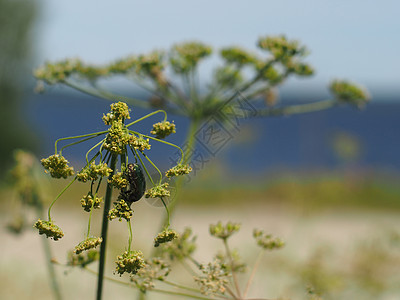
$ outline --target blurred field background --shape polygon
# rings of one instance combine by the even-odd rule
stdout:
[[[34,212],[27,211],[26,230],[20,235],[14,235],[6,227],[18,214],[12,182],[8,173],[13,164],[13,151],[18,148],[32,151],[39,159],[52,154],[54,142],[57,138],[96,131],[103,126],[100,118],[109,108],[110,103],[64,88],[54,87],[41,94],[33,94],[34,82],[30,71],[45,61],[80,56],[90,62],[106,62],[132,52],[137,53],[159,47],[167,47],[182,40],[199,39],[218,47],[235,44],[251,48],[259,35],[284,33],[303,42],[312,50],[310,60],[319,72],[312,80],[290,81],[279,93],[281,102],[288,103],[322,99],[327,96],[325,87],[330,79],[340,76],[362,83],[371,91],[372,102],[362,111],[347,107],[289,117],[249,120],[243,123],[230,142],[213,157],[203,150],[206,160],[180,192],[178,208],[173,220],[173,227],[180,231],[188,225],[198,236],[199,247],[195,255],[201,262],[208,262],[222,246],[208,235],[208,224],[229,220],[242,223],[242,231],[232,239],[233,246],[240,250],[244,261],[251,266],[257,251],[251,235],[254,227],[261,228],[285,240],[288,245],[282,250],[266,255],[249,297],[307,299],[306,290],[310,285],[325,299],[375,299],[394,300],[400,298],[400,168],[400,94],[398,73],[400,44],[398,35],[393,34],[400,24],[393,14],[400,7],[394,0],[375,4],[361,2],[334,4],[307,1],[310,10],[292,1],[284,1],[280,4],[256,1],[251,8],[243,8],[243,3],[196,4],[200,16],[189,18],[192,8],[179,1],[174,1],[167,7],[162,3],[144,4],[134,1],[130,4],[121,1],[111,6],[104,1],[81,4],[73,1],[59,3],[0,0],[0,127],[2,139],[0,150],[1,181],[0,186],[0,299],[52,299],[42,247],[42,239],[31,227],[35,220]],[[66,254],[84,235],[87,217],[82,211],[79,200],[86,190],[82,184],[77,184],[54,206],[54,216],[67,235],[60,241],[51,245],[54,257],[61,263],[66,263]],[[143,200],[135,207],[134,218],[135,247],[150,254],[152,241],[164,215],[164,210]],[[59,282],[65,299],[94,299],[96,280],[95,275],[56,265]],[[108,253],[107,274],[111,277],[114,257],[123,250],[127,238],[122,224],[113,221]],[[135,290],[107,281],[104,299],[122,299],[135,298]],[[179,145],[183,142],[188,122],[181,117],[169,116],[177,125],[177,133],[171,140]],[[43,182],[47,187],[46,200],[50,201],[67,182],[49,180]],[[77,170],[83,164],[82,153],[85,146],[64,153]],[[153,146],[152,154],[167,170],[170,153]],[[185,281],[184,270],[179,269],[170,274]],[[143,116],[147,111],[132,108],[132,117]],[[100,213],[93,223],[94,231],[100,231]],[[176,299],[157,294],[150,294],[152,299]],[[126,90],[126,86],[120,81],[109,85]],[[149,97],[141,91],[131,91],[136,97]],[[204,20],[201,16],[209,16],[209,22],[200,30]],[[324,28],[316,28],[322,19],[327,22]],[[272,5],[273,17],[268,12],[268,5]],[[146,129],[152,122],[141,125]],[[124,15],[131,8],[131,15]]]

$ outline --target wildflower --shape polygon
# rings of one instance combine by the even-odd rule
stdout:
[[[60,228],[51,221],[45,221],[38,219],[38,220],[34,225],[34,227],[38,229],[40,235],[45,234],[47,238],[52,238],[56,241],[64,236],[64,234]]]
[[[246,51],[238,47],[229,47],[231,48],[226,48],[221,50],[221,55],[227,63],[236,64],[239,66],[241,66],[254,63],[257,59]]]
[[[230,258],[224,253],[219,251],[215,257],[215,258],[220,261],[226,266],[227,271],[232,272],[239,272],[243,273],[246,272],[246,265],[241,258],[238,251],[235,248],[230,254]]]
[[[103,198],[102,197],[98,198],[96,194],[94,197],[91,193],[86,194],[88,195],[83,196],[83,197],[80,202],[82,206],[86,212],[90,212],[92,208],[96,209],[100,208],[100,205],[103,200]]]
[[[143,268],[139,269],[137,273],[131,276],[130,280],[143,292],[145,292],[154,288],[154,280],[163,281],[167,277],[171,270],[169,265],[160,258],[155,257],[150,260],[146,260]]]
[[[130,136],[125,126],[120,122],[113,122],[111,126],[108,130],[108,133],[105,140],[103,144],[103,148],[115,154],[122,154],[125,152]]]
[[[221,239],[225,240],[231,236],[231,235],[240,230],[240,223],[236,223],[228,222],[224,227],[221,222],[217,222],[219,223],[215,225],[211,224],[209,228],[210,233],[211,235]]]
[[[107,125],[111,125],[115,122],[119,122],[121,123],[126,119],[130,119],[129,109],[126,103],[122,102],[118,102],[110,105],[111,107],[111,112],[110,112],[105,115],[103,115],[103,120],[106,126]]]
[[[154,198],[169,197],[170,195],[170,191],[167,189],[169,185],[168,183],[162,183],[164,184],[157,185],[150,189],[145,192],[145,197],[148,198]]]
[[[108,167],[106,163],[99,163],[97,166],[94,161],[89,165],[82,169],[82,171],[77,174],[77,179],[78,181],[87,182],[88,180],[95,181],[100,177],[109,176],[112,171],[112,169]]]
[[[187,43],[178,44],[173,47],[171,52],[170,59],[170,63],[175,73],[180,74],[188,73],[196,67],[200,60],[210,55],[212,51],[211,47],[201,43],[197,42],[185,42]]]
[[[47,158],[41,160],[41,162],[44,168],[50,172],[50,175],[54,178],[64,178],[64,179],[74,174],[73,169],[73,167],[69,167],[68,164],[69,162],[62,155],[56,154],[52,155]]]
[[[253,236],[256,240],[258,245],[264,249],[269,250],[279,249],[283,247],[285,244],[281,239],[277,238],[273,238],[272,235],[266,234],[261,230],[255,229],[253,232]]]
[[[119,221],[122,221],[122,219],[128,220],[132,217],[133,213],[132,209],[129,206],[125,201],[125,200],[119,198],[118,201],[114,202],[114,208],[109,211],[108,217],[110,221],[116,218],[119,218]]]
[[[360,108],[370,99],[368,93],[359,87],[347,81],[343,81],[335,80],[330,84],[330,90],[338,100],[352,104]]]
[[[91,237],[81,242],[75,247],[74,252],[75,254],[79,254],[84,251],[87,250],[92,249],[100,245],[103,240],[101,237]]]
[[[200,276],[194,277],[194,280],[200,285],[200,289],[201,293],[206,295],[220,293],[224,294],[226,290],[226,287],[229,283],[229,274],[227,271],[226,266],[219,261],[220,260],[215,260],[215,261],[206,265],[201,265],[200,269],[203,274],[204,275]]]
[[[164,230],[155,237],[154,242],[154,247],[158,247],[161,244],[166,243],[178,238],[179,237],[178,233],[174,230]]]
[[[117,172],[117,173],[113,175],[111,179],[108,180],[108,182],[118,189],[122,189],[126,187],[127,187],[128,183],[129,183],[127,179],[124,176],[123,172]]]
[[[162,139],[170,135],[171,134],[176,132],[176,128],[175,124],[168,121],[162,121],[164,122],[160,122],[153,124],[153,129],[150,133],[154,135],[155,135],[156,138],[161,139]]]
[[[270,36],[263,38],[259,39],[258,44],[259,48],[269,51],[273,55],[275,59],[285,62],[295,55],[302,55],[306,54],[306,49],[304,46],[300,46],[298,42],[293,40],[288,40],[285,36]]]
[[[117,256],[116,265],[117,265],[116,269],[116,273],[117,273],[121,276],[125,273],[136,274],[139,270],[145,266],[145,263],[143,257],[143,253],[140,251],[125,251],[121,256]]]
[[[171,242],[163,245],[163,253],[168,253],[171,260],[176,259],[180,260],[190,256],[196,249],[196,236],[192,236],[192,230],[188,227],[180,234],[179,234],[177,238]]]
[[[166,172],[166,177],[170,177],[177,176],[181,175],[188,174],[192,171],[192,167],[191,167],[188,165],[179,164],[174,167],[170,169]]]
[[[149,139],[146,139],[141,136],[131,135],[130,135],[128,140],[127,143],[128,144],[136,149],[140,151],[149,150],[150,150],[151,146],[149,143]]]

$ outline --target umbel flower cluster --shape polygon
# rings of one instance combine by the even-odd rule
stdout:
[[[111,103],[111,111],[103,116],[103,123],[110,127],[104,131],[78,136],[59,139],[55,144],[55,154],[45,158],[41,162],[46,171],[54,178],[74,177],[67,186],[54,200],[51,204],[48,211],[48,220],[38,220],[34,226],[42,234],[57,241],[63,237],[64,233],[54,222],[51,217],[51,208],[73,182],[90,183],[89,191],[81,198],[80,202],[84,211],[89,213],[87,234],[85,239],[79,242],[71,255],[71,265],[80,264],[86,264],[88,260],[93,260],[94,255],[82,256],[84,252],[91,251],[106,241],[107,234],[103,231],[100,237],[92,236],[90,230],[93,211],[104,206],[107,213],[103,224],[114,219],[125,220],[128,224],[128,232],[129,236],[127,250],[116,259],[116,273],[120,275],[125,273],[136,274],[145,264],[142,252],[131,249],[132,241],[132,230],[131,219],[133,215],[132,205],[143,197],[150,198],[159,198],[164,205],[169,219],[169,213],[165,199],[170,196],[169,185],[164,179],[168,180],[172,177],[187,174],[191,171],[191,167],[185,165],[183,151],[177,146],[161,140],[176,131],[174,123],[166,120],[167,116],[165,112],[161,110],[155,111],[128,124],[124,122],[130,118],[129,108],[125,102]],[[151,149],[150,140],[155,142],[164,143],[179,149],[181,154],[181,159],[178,164],[163,174],[145,151]],[[86,164],[77,174],[62,153],[64,149],[82,142],[94,139],[95,138],[101,139],[86,153]],[[132,129],[134,124],[160,113],[164,115],[164,120],[153,125],[150,135],[137,132]],[[169,224],[155,237],[154,242],[155,247],[178,238],[176,231],[170,229]],[[111,207],[111,192],[113,188],[119,191],[118,196]],[[147,163],[159,173],[159,178],[153,178],[150,174]],[[78,140],[64,146],[58,151],[58,143],[67,140]],[[105,183],[107,187],[105,196],[100,195],[100,189],[101,183]],[[54,71],[61,76],[61,70],[57,68]],[[151,186],[146,190],[146,181],[150,182]],[[64,66],[72,67],[68,63]]]
[[[333,97],[318,104],[312,102],[299,106],[290,105],[275,107],[278,99],[276,89],[291,77],[311,77],[314,73],[314,69],[305,59],[309,52],[307,48],[298,41],[281,36],[262,36],[255,42],[259,52],[250,51],[238,46],[224,47],[218,51],[222,64],[214,69],[210,77],[212,81],[199,87],[197,77],[200,64],[213,54],[212,47],[201,42],[193,41],[176,44],[166,51],[157,50],[146,54],[133,55],[102,65],[89,65],[77,59],[68,59],[53,63],[47,63],[34,72],[40,86],[58,84],[63,84],[92,95],[110,100],[118,96],[122,97],[131,104],[149,108],[156,107],[189,117],[192,120],[206,120],[223,106],[229,111],[235,106],[231,100],[238,91],[257,108],[256,116],[286,115],[324,109],[345,103],[361,108],[369,99],[369,95],[364,89],[346,80],[334,80],[328,88]],[[102,80],[121,75],[129,78],[153,93],[149,100],[131,98],[98,90],[93,83]],[[175,131],[175,125],[165,120],[155,124],[151,132],[157,138],[163,138]],[[105,116],[106,121],[110,123],[119,116],[112,114]],[[143,147],[149,147],[144,141]],[[120,130],[118,126],[113,130]]]

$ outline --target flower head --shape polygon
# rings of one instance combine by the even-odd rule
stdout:
[[[89,165],[82,169],[82,171],[77,174],[77,179],[78,181],[87,182],[88,180],[95,181],[100,177],[105,177],[109,176],[112,171],[112,169],[108,167],[106,163],[99,163],[97,166],[94,161]]]
[[[169,229],[163,231],[156,236],[154,240],[154,247],[158,247],[161,244],[166,243],[178,238],[179,237],[178,233],[174,230],[169,230]]]
[[[148,198],[154,198],[169,197],[170,195],[170,191],[167,189],[169,185],[168,183],[162,183],[164,184],[157,185],[150,189],[145,192],[145,197]]]
[[[123,273],[136,274],[139,270],[145,266],[145,263],[143,257],[143,253],[140,251],[125,251],[122,255],[117,257],[116,264],[117,265],[116,269],[116,273],[118,273],[121,277]]]
[[[155,135],[155,137],[159,139],[163,139],[171,134],[176,132],[176,128],[175,124],[168,121],[162,121],[164,122],[160,122],[153,124],[153,128],[151,132],[150,133],[154,135]]]
[[[64,234],[60,228],[51,221],[44,221],[39,219],[34,225],[34,227],[38,229],[40,235],[45,234],[47,238],[52,238],[56,241],[64,236]]]
[[[166,171],[166,177],[171,177],[183,175],[188,174],[192,171],[192,167],[191,167],[188,165],[179,164],[174,167]]]
[[[133,213],[132,209],[129,206],[125,201],[125,200],[119,198],[115,203],[114,201],[114,208],[110,210],[108,216],[109,220],[112,220],[116,218],[119,218],[119,221],[122,221],[122,219],[128,220],[132,217]]]
[[[110,105],[111,107],[111,111],[105,115],[103,115],[103,120],[106,125],[113,125],[111,124],[115,122],[119,122],[121,123],[126,119],[130,119],[129,109],[126,103],[122,102],[118,102]]]
[[[104,240],[100,237],[90,237],[81,242],[75,247],[74,252],[75,254],[79,254],[84,251],[95,248],[96,247],[101,244],[101,242]]]
[[[88,195],[83,196],[83,197],[80,202],[82,206],[86,212],[90,212],[92,208],[96,209],[100,208],[100,205],[103,200],[103,198],[101,197],[97,197],[97,195],[94,196],[90,193],[86,194]]]
[[[256,240],[258,245],[264,249],[269,250],[279,249],[283,247],[285,244],[281,239],[272,237],[272,235],[268,234],[263,234],[265,233],[261,230],[255,229],[253,232],[253,236]]]
[[[226,240],[228,238],[234,233],[239,231],[241,227],[239,223],[235,223],[229,222],[224,226],[221,222],[216,223],[218,224],[211,224],[209,228],[210,234],[218,238]]]
[[[225,294],[226,288],[229,283],[229,273],[228,273],[225,265],[219,260],[215,260],[214,262],[209,263],[206,265],[201,265],[200,269],[203,274],[193,279],[200,285],[200,292],[206,295],[220,293]]]
[[[69,167],[68,164],[69,162],[62,155],[56,154],[52,155],[47,158],[41,160],[41,162],[44,168],[49,171],[51,176],[54,178],[66,178],[74,174],[73,167]]]

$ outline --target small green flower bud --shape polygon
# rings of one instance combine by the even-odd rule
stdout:
[[[208,56],[212,53],[212,49],[208,46],[199,42],[187,42],[185,43],[174,45],[171,51],[170,59],[170,63],[175,73],[179,74],[183,74],[187,73],[196,68],[200,60],[201,60]]]
[[[75,254],[79,254],[82,252],[87,250],[96,248],[99,244],[100,245],[103,239],[100,237],[90,237],[83,241],[78,244],[75,248],[74,252]]]
[[[166,243],[178,238],[179,237],[178,233],[174,230],[164,230],[163,232],[159,233],[158,234],[155,238],[154,241],[154,247],[158,247],[161,244]]]
[[[74,174],[73,167],[69,167],[68,164],[69,162],[62,155],[56,154],[52,155],[47,158],[41,160],[41,163],[45,169],[49,171],[51,176],[54,178],[68,178],[66,177],[71,176]]]
[[[64,236],[64,234],[60,228],[52,222],[50,221],[44,221],[39,219],[34,225],[34,227],[38,229],[40,235],[45,234],[47,238],[52,238],[56,241]]]
[[[278,249],[282,248],[285,244],[281,239],[277,238],[273,238],[272,235],[266,234],[265,235],[263,230],[254,229],[253,234],[253,236],[256,240],[258,245],[261,247],[266,250],[271,250]]]
[[[119,221],[123,221],[121,220],[124,219],[127,221],[132,217],[133,213],[132,209],[129,206],[124,200],[119,198],[118,201],[114,202],[114,208],[109,211],[108,218],[110,221],[116,218],[119,218]]]
[[[211,235],[221,239],[225,240],[230,237],[234,233],[239,231],[241,226],[239,223],[236,223],[228,222],[224,227],[221,222],[216,223],[218,224],[211,224],[209,228],[210,233]]]
[[[175,128],[175,124],[168,121],[162,121],[164,122],[160,122],[153,124],[153,129],[150,133],[159,139],[163,139],[171,134],[176,132]]]
[[[130,119],[129,109],[126,103],[122,102],[118,102],[110,105],[111,107],[111,111],[105,115],[103,115],[103,120],[106,125],[112,125],[112,123],[117,122],[121,122],[121,123],[126,119]]]
[[[162,183],[164,184],[157,185],[150,189],[145,192],[145,197],[148,198],[154,198],[169,197],[170,195],[170,191],[166,188],[170,187],[168,183]]]
[[[77,174],[77,179],[78,181],[87,182],[88,180],[92,181],[96,181],[100,177],[105,177],[109,176],[112,171],[112,169],[108,167],[106,163],[99,163],[97,166],[93,161],[90,165],[83,168],[82,171]]]
[[[242,49],[238,47],[232,47],[228,48],[222,49],[220,53],[221,55],[227,63],[236,64],[239,66],[242,66],[248,64],[252,64],[257,60],[255,56],[250,54],[245,50]]]
[[[141,136],[131,135],[130,134],[127,144],[128,144],[136,149],[140,151],[149,150],[150,150],[151,146],[149,143],[149,139],[146,139]]]
[[[82,206],[86,212],[90,212],[93,206],[94,209],[99,209],[100,207],[100,205],[103,200],[103,199],[101,196],[100,198],[95,195],[94,197],[91,193],[86,194],[88,195],[83,196],[83,197],[80,201]]]
[[[188,165],[178,164],[178,165],[172,168],[167,171],[166,172],[166,177],[170,177],[177,176],[181,175],[188,174],[192,171],[192,168]]]
[[[140,251],[125,251],[122,255],[117,257],[116,263],[117,267],[115,272],[122,276],[122,274],[127,273],[132,274],[136,274],[139,270],[145,266],[145,263],[143,257],[143,253]]]
[[[346,102],[354,105],[360,108],[364,106],[366,102],[368,102],[370,97],[366,91],[352,83],[346,81],[334,80],[330,86],[330,90],[339,101]]]
[[[120,189],[126,188],[129,182],[128,181],[124,176],[124,174],[123,172],[119,172],[115,174],[114,174],[110,180],[107,181],[115,187],[115,188]]]

